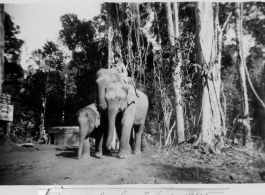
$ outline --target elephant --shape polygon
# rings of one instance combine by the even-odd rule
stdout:
[[[135,134],[134,154],[141,154],[141,135],[143,131],[148,109],[148,104],[149,104],[147,96],[142,92],[137,90],[138,97],[136,94],[134,87],[130,85],[124,83],[118,82],[112,82],[107,84],[105,90],[105,98],[107,106],[108,124],[109,124],[108,129],[107,143],[106,144],[107,148],[110,148],[113,137],[115,126],[120,142],[120,149],[118,155],[119,158],[128,158],[131,152],[130,148],[132,137],[132,127],[134,128]]]
[[[96,151],[95,156],[100,158],[104,152],[105,155],[111,152],[106,148],[106,143],[108,127],[107,123],[108,121],[106,114],[104,112],[98,105],[94,104],[91,104],[79,110],[77,114],[78,118],[79,128],[79,140],[78,159],[85,158],[89,158],[90,156],[90,146],[89,137],[94,138],[95,138],[95,149]]]
[[[107,105],[104,97],[105,95],[105,89],[107,84],[113,82],[117,82],[124,83],[124,81],[122,77],[119,73],[115,68],[107,69],[103,69],[103,68],[99,70],[98,71],[96,74],[96,81],[98,88],[98,103],[99,107],[105,111],[105,112],[107,116],[107,109],[106,111]],[[113,138],[114,140],[116,139],[116,135],[114,132],[114,136]]]

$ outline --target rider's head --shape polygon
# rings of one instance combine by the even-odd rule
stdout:
[[[119,61],[120,57],[120,55],[116,53],[114,56],[114,58],[115,62]]]

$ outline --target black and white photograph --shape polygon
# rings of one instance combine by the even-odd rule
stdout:
[[[94,185],[122,185],[149,184],[157,185],[208,184],[265,184],[265,2],[259,1],[231,2],[182,2],[103,2],[85,1],[48,1],[21,3],[0,3],[0,185]]]

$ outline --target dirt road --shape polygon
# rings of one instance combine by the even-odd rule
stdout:
[[[157,176],[163,167],[158,167],[153,164],[151,156],[155,156],[155,151],[139,156],[131,155],[131,158],[127,159],[120,159],[116,158],[117,153],[113,153],[113,156],[104,156],[100,159],[93,157],[89,159],[77,160],[77,148],[69,148],[65,151],[58,149],[54,146],[37,145],[35,148],[19,148],[20,151],[13,151],[18,149],[14,145],[5,151],[7,152],[1,152],[0,157],[1,160],[0,165],[0,184],[31,185],[76,184],[127,184],[152,183],[175,183],[165,178],[161,179]],[[91,152],[93,156],[93,150]]]
[[[234,151],[239,155],[233,155],[229,157],[222,155],[218,157],[209,155],[194,156],[193,153],[177,151],[159,150],[155,148],[150,148],[149,152],[143,153],[139,156],[131,155],[130,159],[120,159],[116,158],[117,153],[113,153],[113,156],[103,156],[102,160],[92,156],[91,159],[77,160],[77,148],[69,148],[64,151],[59,149],[55,146],[39,145],[35,145],[31,148],[23,148],[9,142],[0,146],[0,185],[59,185],[63,184],[68,185],[110,184],[165,184],[188,183],[260,183],[265,182],[265,154],[256,154],[246,159],[244,152]],[[241,156],[243,160],[240,165],[240,160],[232,161],[235,156]],[[93,149],[90,154],[93,155]]]

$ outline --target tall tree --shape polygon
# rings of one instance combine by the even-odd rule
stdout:
[[[86,105],[90,103],[96,102],[96,88],[95,77],[97,70],[107,65],[107,55],[102,55],[103,53],[107,54],[107,42],[106,37],[97,36],[97,31],[95,28],[96,25],[94,21],[80,21],[76,15],[72,14],[66,14],[61,17],[61,20],[63,28],[60,32],[60,37],[62,41],[69,49],[72,53],[72,59],[69,63],[69,68],[77,70],[74,76],[76,87],[76,92],[78,95],[76,98],[76,111],[81,107]],[[86,83],[86,85],[83,84]]]
[[[243,50],[243,45],[242,41],[243,35],[242,36],[243,26],[242,28],[243,20],[243,3],[236,3],[235,17],[236,27],[237,48],[237,62],[239,73],[239,79],[241,90],[241,99],[242,113],[242,117],[240,117],[242,123],[244,127],[245,133],[244,145],[250,148],[251,148],[251,132],[249,116],[249,109],[248,98],[246,82],[245,61]]]
[[[24,72],[21,66],[20,67],[20,62],[21,48],[24,42],[24,41],[17,38],[16,36],[19,32],[19,26],[16,26],[12,21],[10,16],[6,12],[5,14],[4,26],[5,30],[5,41],[4,50],[5,54],[4,69],[4,75],[3,92],[9,93],[12,97],[13,101],[14,102],[18,103],[20,97],[19,96],[19,92],[17,92],[21,90],[21,84],[23,79],[24,73]],[[18,108],[18,105],[16,105],[16,108]]]
[[[182,53],[178,52],[175,55],[176,60],[177,64],[173,64],[174,68],[173,79],[173,84],[175,95],[175,109],[176,115],[175,113],[176,120],[175,118],[176,123],[177,135],[177,142],[181,142],[185,140],[184,133],[184,122],[183,113],[181,91],[181,86],[182,80],[181,73],[182,61],[181,54]],[[179,29],[179,25],[178,8],[177,3],[173,3],[173,10],[171,4],[172,3],[166,3],[167,26],[168,30],[168,36],[170,44],[173,48],[175,45],[175,39],[179,39],[180,35]],[[173,21],[173,12],[174,14],[174,24]]]
[[[28,110],[32,110],[34,114],[32,117],[36,126],[37,126],[40,138],[42,138],[45,128],[55,125],[59,125],[61,121],[64,106],[62,101],[63,97],[63,75],[62,71],[63,67],[63,62],[62,53],[59,49],[57,45],[53,42],[47,41],[42,49],[37,49],[32,52],[32,57],[39,68],[34,74],[30,74],[26,79],[25,92],[25,101],[24,103],[28,106]]]
[[[15,26],[11,19],[10,15],[9,15],[2,10],[0,13],[1,15],[1,25],[4,21],[4,27],[0,25],[1,32],[2,34],[4,28],[4,35],[4,39],[1,38],[1,41],[4,41],[4,45],[1,43],[1,52],[3,52],[2,49],[4,49],[5,56],[4,59],[4,66],[0,65],[3,69],[1,74],[4,73],[3,78],[1,85],[1,92],[7,93],[12,96],[12,103],[16,109],[16,111],[14,114],[14,124],[16,125],[23,115],[26,108],[22,105],[22,97],[20,93],[21,88],[23,83],[24,72],[21,66],[19,61],[21,52],[21,48],[24,42],[16,37],[19,32],[19,26]],[[9,136],[11,123],[9,121],[7,124],[7,136]],[[3,60],[3,55],[0,60]],[[2,17],[4,13],[4,20]]]
[[[264,119],[265,115],[265,99],[264,76],[264,72],[265,68],[264,63],[264,52],[263,52],[265,44],[264,38],[265,20],[264,18],[265,14],[265,2],[244,2],[243,7],[244,10],[243,15],[243,34],[248,36],[252,38],[252,41],[245,42],[244,40],[243,45],[245,51],[245,47],[246,43],[256,43],[249,49],[249,55],[245,55],[244,58],[246,58],[245,70],[247,78],[249,85],[247,86],[250,93],[248,93],[249,97],[249,109],[250,115],[252,115],[254,119],[251,123],[251,134],[261,136],[261,139],[265,142],[265,123]]]
[[[219,137],[223,134],[223,130],[221,126],[220,109],[219,101],[217,93],[220,93],[216,89],[217,84],[220,83],[220,77],[219,70],[216,63],[216,43],[214,33],[213,3],[204,2],[197,2],[195,7],[196,25],[196,54],[197,58],[196,61],[199,68],[197,75],[197,80],[196,87],[197,92],[196,119],[196,123],[199,136],[196,142],[198,145],[201,141],[206,143],[205,151],[207,152],[211,151],[214,152],[218,152],[216,143],[216,137],[221,138]]]
[[[107,11],[107,16],[108,42],[108,66],[109,68],[111,63],[112,65],[114,58],[114,54],[116,53],[120,54],[121,57],[122,55],[122,51],[121,53],[122,45],[122,33],[120,28],[121,18],[121,4],[117,3],[106,3]]]
[[[4,22],[4,15],[5,17],[4,10],[4,4],[0,4],[0,93],[4,92],[3,91],[3,87],[2,87],[4,80],[4,49],[5,41],[4,37],[5,39]]]
[[[230,11],[225,21],[222,26],[220,25],[219,18],[219,11],[220,7],[218,1],[215,5],[214,25],[215,29],[215,34],[216,48],[215,55],[217,56],[217,60],[216,65],[218,70],[217,75],[218,73],[218,78],[221,78],[221,65],[223,40],[224,30],[225,32],[228,23],[232,15],[232,11],[231,13]],[[226,112],[222,111],[226,109],[225,98],[223,94],[224,104],[223,108],[222,108],[220,103],[218,103],[219,105],[220,112],[221,116],[222,128],[224,129],[226,128],[226,124],[225,113]],[[217,99],[220,100],[221,88],[221,79],[218,79],[216,83],[216,91]]]
[[[108,31],[107,29],[108,36],[107,34],[108,38],[108,68],[110,68],[110,66],[113,62],[114,56],[113,46],[112,43],[114,34],[112,18],[111,13],[112,9],[112,5],[111,3],[107,3],[106,5],[107,9],[107,27]]]

